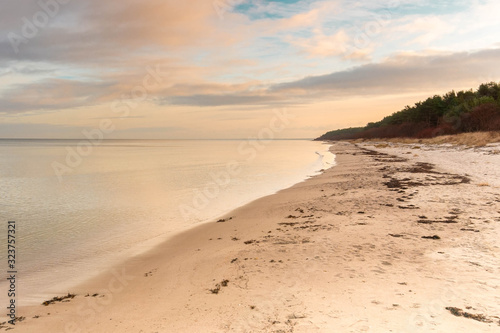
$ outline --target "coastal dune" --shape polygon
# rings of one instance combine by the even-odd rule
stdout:
[[[61,292],[61,297],[46,305],[19,308],[20,319],[15,324],[15,332],[368,332],[500,332],[500,250],[498,238],[500,231],[500,156],[495,148],[467,152],[471,157],[464,162],[464,171],[455,165],[447,170],[447,159],[458,158],[463,151],[450,147],[418,148],[414,145],[379,146],[368,143],[336,142],[330,150],[336,155],[336,166],[303,182],[240,208],[216,221],[196,227],[172,238],[149,252],[133,258],[71,290]],[[480,167],[474,167],[473,160],[483,162]]]

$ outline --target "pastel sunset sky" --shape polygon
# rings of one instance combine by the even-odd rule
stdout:
[[[500,80],[500,4],[498,0],[453,1],[403,0],[373,1],[326,1],[304,0],[249,1],[241,0],[122,0],[118,1],[38,0],[5,0],[0,3],[0,138],[82,138],[84,129],[98,128],[101,120],[110,120],[116,129],[107,138],[156,138],[160,139],[243,138],[253,136],[269,124],[275,110],[285,109],[296,118],[279,136],[283,138],[314,138],[329,130],[362,125],[379,119],[427,97],[453,90],[476,88],[481,83]]]

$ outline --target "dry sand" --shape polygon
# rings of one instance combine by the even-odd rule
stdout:
[[[331,150],[337,154],[337,166],[317,176],[271,196],[260,199],[225,216],[226,221],[202,225],[175,237],[148,253],[132,259],[71,291],[76,297],[52,304],[19,309],[25,319],[16,325],[15,332],[436,332],[500,332],[500,250],[499,246],[500,214],[500,155],[469,151],[466,159],[463,151],[448,147],[416,149],[410,145],[376,149],[369,144],[335,143]]]

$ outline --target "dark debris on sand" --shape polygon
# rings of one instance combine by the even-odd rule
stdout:
[[[216,222],[218,223],[221,223],[232,220],[233,218],[234,217],[230,217],[226,219],[220,219]]]
[[[57,297],[57,296],[52,298],[51,300],[44,301],[42,304],[45,306],[56,303],[57,302],[69,301],[69,299],[73,299],[76,295],[77,294],[73,294],[69,293],[65,296]]]
[[[428,239],[438,240],[442,239],[437,235],[434,235],[432,236],[422,236],[423,239]]]
[[[225,279],[220,282],[221,283],[216,284],[215,288],[208,290],[213,294],[218,294],[222,288],[223,287],[227,287],[229,282],[229,280]]]
[[[463,317],[467,318],[486,323],[491,323],[495,322],[493,319],[485,315],[481,314],[473,314],[462,310],[462,309],[454,307],[446,307],[446,310],[450,311],[452,314],[458,317]],[[500,327],[500,320],[498,320],[498,323]]]

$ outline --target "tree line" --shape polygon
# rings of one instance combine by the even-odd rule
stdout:
[[[441,96],[437,95],[416,103],[412,106],[407,106],[402,110],[394,113],[377,122],[372,122],[363,127],[349,128],[331,131],[321,136],[316,140],[331,140],[387,138],[401,137],[420,138],[429,138],[441,135],[457,134],[466,132],[489,131],[500,131],[500,83],[491,82],[481,84],[477,90],[457,91],[452,91]]]

